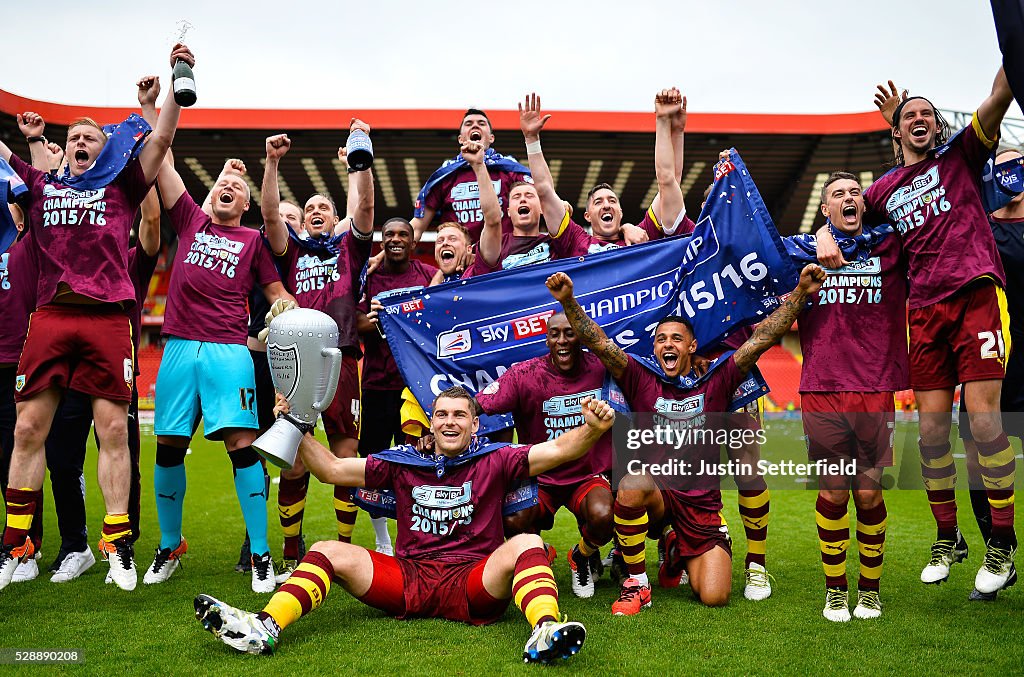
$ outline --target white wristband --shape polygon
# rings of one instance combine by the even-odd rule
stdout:
[[[356,227],[354,218],[349,218],[350,223],[350,227],[349,229],[353,236],[357,239],[365,241],[368,240],[372,240],[373,234],[371,229],[371,233],[364,233],[360,231]]]
[[[542,152],[540,140],[535,141],[526,143],[526,148],[527,154],[539,154]]]

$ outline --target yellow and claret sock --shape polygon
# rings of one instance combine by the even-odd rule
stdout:
[[[317,551],[311,551],[305,556],[296,569],[272,597],[265,607],[257,616],[262,620],[270,618],[282,629],[318,607],[323,603],[329,590],[334,573],[334,569],[329,558]]]
[[[523,612],[532,628],[545,621],[557,621],[559,616],[557,588],[545,550],[539,546],[527,550],[518,557],[515,567],[512,588],[512,593],[516,604]]]

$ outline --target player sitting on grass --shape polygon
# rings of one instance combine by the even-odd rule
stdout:
[[[540,536],[523,533],[503,543],[502,498],[513,484],[582,457],[612,425],[615,415],[607,403],[589,398],[581,404],[585,423],[549,442],[535,445],[496,444],[475,436],[478,429],[477,404],[468,392],[457,385],[441,393],[432,403],[431,432],[434,438],[434,454],[422,453],[409,446],[394,447],[361,459],[335,457],[306,431],[299,451],[306,466],[322,482],[338,485],[393,490],[397,501],[397,558],[337,540],[316,543],[293,574],[258,615],[242,611],[204,594],[195,598],[196,615],[206,629],[237,651],[258,654],[274,653],[281,629],[322,604],[334,579],[354,597],[397,618],[438,617],[479,625],[497,621],[513,597],[534,629],[522,655],[528,663],[568,657],[579,651],[586,635],[582,623],[560,621],[556,585]],[[279,397],[278,409],[287,412],[287,402]]]
[[[818,290],[825,275],[820,267],[810,264],[803,269],[798,285],[775,312],[759,324],[751,337],[733,353],[724,354],[702,378],[690,379],[692,359],[698,345],[688,319],[672,315],[662,319],[655,329],[654,350],[657,369],[624,352],[583,310],[573,293],[573,282],[564,272],[555,273],[545,282],[584,345],[595,354],[617,382],[632,412],[648,412],[655,427],[670,426],[679,419],[671,413],[685,410],[690,418],[728,410],[734,392],[761,355],[780,340],[790,327],[809,297]],[[721,516],[721,492],[717,487],[662,488],[647,474],[626,474],[618,484],[614,507],[615,535],[630,575],[623,583],[619,598],[611,607],[614,615],[632,615],[651,605],[651,591],[646,572],[645,542],[651,525],[658,535],[665,522],[670,522],[676,535],[670,544],[658,579],[677,578],[685,567],[693,590],[703,604],[710,606],[726,605],[731,591],[731,546],[727,528]],[[697,459],[718,459],[720,447],[699,442],[683,450]]]

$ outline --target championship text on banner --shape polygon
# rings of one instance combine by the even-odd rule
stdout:
[[[691,236],[672,238],[571,259],[556,260],[418,290],[378,296],[384,308],[380,318],[392,353],[407,385],[427,411],[435,395],[457,383],[476,393],[485,388],[513,364],[545,353],[546,319],[561,308],[545,287],[546,277],[563,270],[573,278],[575,294],[584,310],[628,353],[651,355],[653,331],[659,319],[671,314],[684,315],[692,320],[699,346],[712,346],[735,328],[760,321],[778,305],[778,297],[794,289],[800,273],[791,262],[752,179],[736,150],[731,150],[731,160],[716,164],[714,188]],[[481,418],[481,433],[512,426],[510,415]]]

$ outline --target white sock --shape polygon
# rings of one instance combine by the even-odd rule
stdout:
[[[387,518],[383,517],[376,518],[372,518],[371,521],[375,534],[376,545],[378,546],[385,545],[391,548],[391,539],[388,530]]]
[[[651,587],[650,586],[648,575],[645,573],[641,574],[631,574],[630,577],[635,579],[639,581],[641,586]]]

